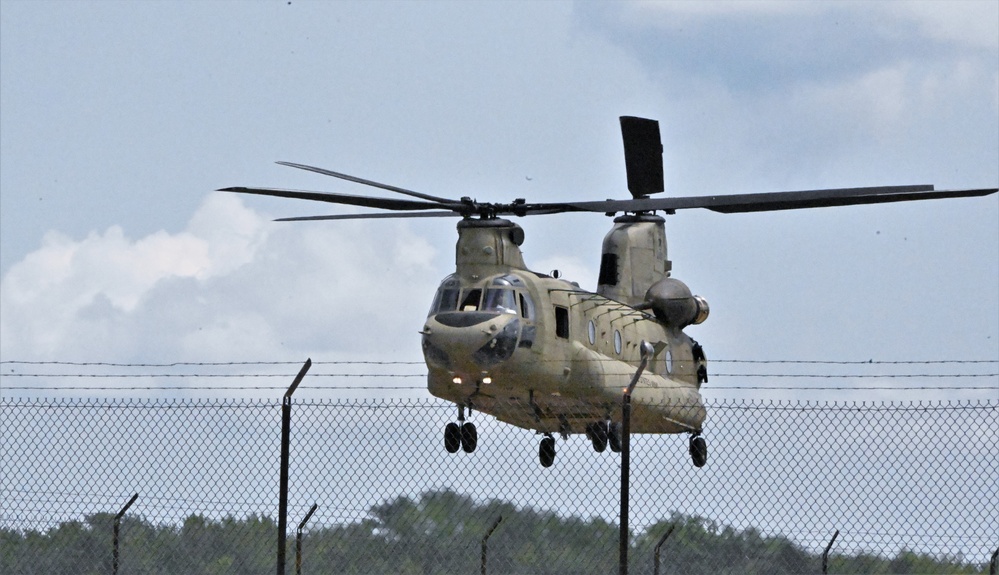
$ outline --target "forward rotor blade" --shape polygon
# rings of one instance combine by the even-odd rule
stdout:
[[[748,194],[625,200],[613,200],[593,202],[573,202],[565,204],[574,210],[606,213],[651,211],[660,210],[670,212],[680,209],[703,208],[722,213],[738,213],[841,206],[948,198],[985,196],[994,193],[997,189],[936,190],[930,185],[916,185],[833,189]]]
[[[461,203],[426,202],[383,198],[377,198],[330,193],[264,188],[229,187],[218,190],[219,191],[309,200],[338,204],[351,205],[391,210],[429,210],[438,209],[452,210],[459,212],[462,207]]]
[[[628,116],[621,116],[620,120],[624,147],[628,188],[632,195],[636,199],[664,191],[663,150],[658,121]]]
[[[457,203],[456,200],[438,197],[365,179],[317,167],[290,162],[278,161],[277,164],[313,172],[360,184],[374,187],[430,201],[444,203]]]
[[[282,222],[295,221],[316,221],[339,220],[370,219],[389,219],[412,218],[447,217],[460,217],[459,213],[448,211],[436,211],[432,212],[407,212],[385,213],[346,214],[334,215],[292,217],[280,218],[273,220]]]

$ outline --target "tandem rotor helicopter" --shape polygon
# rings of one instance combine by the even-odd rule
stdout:
[[[266,188],[229,187],[220,191],[292,198],[380,209],[388,212],[282,218],[278,221],[432,217],[459,217],[455,272],[442,280],[421,333],[430,394],[457,404],[457,420],[444,428],[444,444],[447,452],[474,452],[478,441],[476,428],[465,416],[473,409],[513,425],[540,433],[539,459],[542,466],[551,467],[555,457],[555,435],[586,434],[596,452],[621,449],[620,401],[645,353],[649,357],[632,395],[631,433],[689,434],[688,449],[695,467],[707,463],[707,446],[701,434],[706,412],[699,390],[709,379],[704,348],[682,330],[708,318],[708,303],[671,275],[663,216],[684,209],[702,208],[725,214],[979,196],[997,193],[997,188],[937,191],[930,185],[875,187],[689,197],[650,197],[664,191],[662,148],[658,121],[626,116],[620,118],[630,199],[529,204],[524,198],[507,203],[480,202],[469,197],[454,199],[429,195],[312,166],[286,162],[277,163],[389,191],[414,199],[388,198]],[[560,214],[568,212],[595,212],[617,217],[603,241],[597,290],[594,294],[558,277],[529,270],[522,258],[523,228],[504,217]]]

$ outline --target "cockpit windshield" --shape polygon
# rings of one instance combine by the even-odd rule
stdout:
[[[525,289],[516,289],[526,287],[521,279],[512,275],[499,276],[491,280],[486,288],[469,288],[461,289],[460,281],[457,275],[446,277],[439,287],[430,311],[430,315],[446,312],[461,311],[487,311],[519,315],[526,319],[534,319],[534,305]]]
[[[465,290],[461,304],[459,308],[460,311],[475,311],[479,310],[479,307],[482,291],[481,289],[473,289],[469,290]]]
[[[503,313],[518,314],[516,294],[513,289],[507,288],[499,288],[491,287],[486,290],[483,305],[483,311],[497,311]]]
[[[430,316],[440,312],[455,311],[458,307],[458,301],[460,293],[460,284],[457,277],[453,275],[445,279],[441,284],[436,294],[430,313]]]

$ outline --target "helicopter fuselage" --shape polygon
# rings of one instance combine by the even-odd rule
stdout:
[[[678,327],[671,327],[651,313],[597,293],[588,292],[567,281],[526,269],[519,248],[524,232],[506,219],[467,220],[460,222],[455,272],[441,282],[422,332],[424,356],[428,367],[428,389],[433,395],[491,415],[504,422],[543,433],[584,433],[588,424],[598,421],[620,421],[620,401],[640,362],[640,343],[646,341],[655,350],[633,393],[632,430],[637,433],[666,433],[699,432],[706,413],[698,388],[707,379],[706,360],[702,348]]]

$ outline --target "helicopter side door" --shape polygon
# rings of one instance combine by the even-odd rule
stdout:
[[[543,337],[545,345],[544,355],[547,360],[544,364],[551,382],[561,387],[567,383],[571,375],[571,359],[573,355],[573,340],[577,326],[573,326],[571,291],[560,287],[548,290],[550,300],[545,319],[546,323]]]

